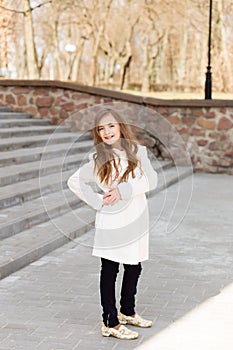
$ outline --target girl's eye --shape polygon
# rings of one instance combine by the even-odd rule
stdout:
[[[114,127],[116,125],[112,125],[109,127]]]
[[[98,128],[98,132],[99,131],[103,130],[103,128]]]

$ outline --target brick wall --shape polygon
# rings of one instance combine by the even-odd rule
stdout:
[[[161,100],[133,95],[109,90],[80,85],[66,82],[49,81],[0,80],[0,105],[10,107],[15,111],[29,112],[34,118],[49,118],[53,124],[68,123],[72,126],[73,130],[86,130],[91,127],[94,115],[100,105],[106,104],[115,106],[128,117],[129,122],[140,127],[141,131],[135,129],[139,138],[152,149],[156,152],[154,135],[159,137],[166,134],[168,139],[171,134],[167,128],[168,123],[170,129],[175,128],[181,137],[190,153],[192,162],[196,171],[233,173],[233,101],[225,100]],[[168,156],[166,149],[162,143],[160,149],[162,156]],[[161,125],[161,116],[168,122]],[[148,113],[144,114],[145,106]],[[153,114],[148,112],[154,110]]]

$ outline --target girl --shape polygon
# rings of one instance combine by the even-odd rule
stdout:
[[[142,269],[141,262],[149,259],[149,218],[147,201],[145,193],[157,187],[158,178],[157,173],[153,168],[147,155],[146,146],[140,145],[132,133],[125,119],[114,110],[107,108],[96,115],[92,135],[96,151],[89,156],[89,162],[85,164],[68,179],[68,187],[81,199],[96,210],[94,246],[91,255],[101,257],[100,290],[101,304],[103,309],[102,336],[111,336],[121,339],[134,339],[138,337],[138,333],[124,326],[125,324],[129,324],[140,327],[150,327],[153,322],[144,319],[135,312],[135,298],[137,290],[137,283]],[[117,312],[115,296],[115,284],[120,262],[124,264],[124,273],[121,291],[120,312]],[[95,182],[104,191],[104,195],[96,192],[89,186],[87,182]]]

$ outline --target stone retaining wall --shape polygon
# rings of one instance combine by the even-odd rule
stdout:
[[[147,130],[153,130],[153,125],[157,125],[157,116],[152,114],[145,116],[135,113],[141,107],[147,107],[157,112],[173,125],[184,141],[190,153],[195,171],[233,173],[233,101],[225,100],[161,100],[133,95],[124,93],[65,82],[49,81],[0,80],[0,106],[9,106],[14,111],[29,112],[34,118],[49,118],[53,124],[59,124],[66,120],[70,122],[71,126],[76,130],[86,130],[90,125],[93,119],[93,113],[82,113],[86,108],[106,104],[110,105],[115,104],[121,109],[126,112],[131,121]],[[156,140],[150,135],[139,136],[152,150]],[[166,150],[162,148],[162,155],[166,155]]]

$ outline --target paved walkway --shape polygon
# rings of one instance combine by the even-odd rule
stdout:
[[[233,346],[233,337],[232,333],[233,317],[233,283],[222,290],[218,295],[208,299],[207,301],[200,305],[183,317],[172,324],[163,331],[144,342],[135,349],[140,350],[153,350],[157,349],[162,350],[172,350],[176,349],[183,350],[195,350],[199,349],[208,350],[216,350],[225,349],[232,350]]]
[[[177,190],[182,191],[173,216],[173,222],[179,222],[188,199],[191,178],[186,179],[164,191],[149,199],[152,222],[155,221],[166,197],[166,204],[157,222],[152,225],[150,241],[150,260],[143,263],[143,269],[138,288],[137,303],[137,312],[154,321],[153,327],[149,329],[137,329],[141,335],[137,340],[124,341],[113,338],[103,338],[100,333],[101,311],[99,296],[99,273],[100,263],[98,258],[91,256],[91,242],[93,238],[93,231],[47,255],[23,269],[0,281],[0,350],[28,349],[33,350],[93,350],[151,349],[166,350],[191,350],[193,341],[199,336],[197,319],[202,319],[202,325],[208,328],[208,322],[219,317],[228,330],[232,324],[232,314],[233,293],[230,285],[233,281],[232,198],[233,198],[232,177],[225,175],[195,174],[192,200],[189,209],[181,223],[175,231],[167,233],[165,228],[171,210],[174,206]],[[203,343],[194,349],[207,350],[206,344],[213,343],[214,336],[220,350],[233,350],[233,336],[227,330],[223,338],[221,331],[212,333],[202,332]],[[119,300],[120,286],[123,270],[122,265],[117,280],[117,300]],[[185,332],[189,328],[189,338]],[[170,346],[166,341],[170,337]],[[216,328],[221,323],[215,323]],[[173,342],[173,337],[179,340]],[[207,318],[200,317],[201,313]]]

